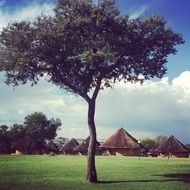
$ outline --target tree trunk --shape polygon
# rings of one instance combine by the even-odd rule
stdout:
[[[96,137],[96,129],[94,120],[95,112],[95,100],[90,100],[88,103],[88,123],[90,136],[90,140],[88,149],[87,166],[87,178],[88,182],[92,183],[96,183],[97,181],[97,176],[95,164],[95,160],[96,142],[97,142]]]

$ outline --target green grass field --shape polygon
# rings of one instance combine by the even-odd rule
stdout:
[[[39,190],[58,190],[56,189],[65,190],[67,189],[72,190],[127,190],[190,190],[190,159],[181,159],[149,158],[142,158],[139,161],[137,157],[98,156],[96,160],[99,183],[97,184],[89,184],[85,181],[86,169],[86,157],[82,156],[64,156],[62,155],[49,157],[45,155],[43,156],[0,156],[0,189],[5,190],[7,189],[22,190],[34,189]]]

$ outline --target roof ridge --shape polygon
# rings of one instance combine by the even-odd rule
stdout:
[[[123,128],[120,128],[104,141],[104,143],[99,147],[108,148],[140,148],[138,147],[145,148],[147,150],[140,142],[139,144],[139,141],[130,134]]]
[[[172,135],[169,137],[154,150],[157,151],[162,151],[160,150],[164,151],[164,149],[168,149],[169,144],[171,140],[174,140],[174,144],[175,142],[174,147],[176,146],[179,146],[179,149],[184,149],[182,150],[185,151],[183,150],[189,151],[187,147],[176,138],[176,137]],[[171,149],[170,147],[169,149]],[[177,150],[179,151],[181,150]]]

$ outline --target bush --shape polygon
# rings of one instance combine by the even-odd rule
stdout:
[[[50,152],[49,156],[55,156],[56,154],[54,152]]]

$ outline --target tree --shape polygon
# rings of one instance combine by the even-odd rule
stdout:
[[[168,137],[161,135],[157,135],[159,136],[155,137],[155,143],[157,144],[161,144],[168,139],[166,138]]]
[[[12,142],[25,135],[25,130],[23,124],[18,124],[16,123],[12,125],[8,131],[8,136],[11,141]]]
[[[55,16],[50,17],[44,16],[38,17],[35,21],[31,22],[26,21],[10,23],[7,27],[2,30],[0,37],[0,69],[6,73],[6,83],[15,85],[24,84],[30,80],[32,85],[37,84],[38,80],[43,76],[49,81],[63,89],[77,95],[81,96],[88,104],[88,124],[90,136],[90,141],[88,150],[87,169],[87,180],[90,182],[97,182],[97,177],[95,165],[96,130],[94,117],[96,101],[99,91],[107,87],[111,87],[117,82],[122,80],[126,82],[142,82],[154,77],[161,78],[166,72],[166,59],[169,54],[175,54],[176,50],[175,46],[184,43],[181,35],[172,31],[167,25],[165,19],[159,16],[153,16],[146,18],[131,19],[126,15],[120,14],[114,0],[100,0],[98,6],[91,0],[59,0],[55,9]]]
[[[19,145],[22,140],[25,141],[32,142],[25,145],[26,149],[27,147],[28,153],[32,153],[33,146],[33,142],[34,143],[39,145],[39,149],[41,149],[45,143],[45,140],[50,140],[54,138],[55,138],[57,129],[61,126],[61,122],[59,119],[55,119],[51,118],[49,121],[47,118],[43,113],[39,112],[33,112],[35,113],[29,115],[25,117],[24,122],[23,124],[13,124],[13,126],[7,131],[7,135],[9,139],[12,144],[16,143],[16,145],[19,141]]]
[[[5,135],[7,133],[8,127],[7,125],[1,125],[0,128],[0,135]]]
[[[0,125],[0,154],[7,154],[11,152],[11,144],[10,140],[8,136],[8,126],[6,125]]]
[[[154,145],[159,145],[163,143],[167,138],[168,137],[161,135],[156,136],[154,139],[152,139],[148,138],[148,137],[141,140],[141,144],[143,144],[146,148],[150,150]]]
[[[25,134],[31,137],[36,141],[42,143],[40,144],[44,144],[45,140],[50,140],[54,138],[55,138],[57,129],[61,126],[62,122],[58,119],[53,119],[53,118],[49,120],[47,118],[43,113],[39,112],[34,112],[34,113],[25,117],[24,124]]]
[[[3,141],[9,142],[8,133],[8,126],[6,125],[1,125],[0,128],[0,140],[5,140]]]
[[[155,141],[153,139],[147,138],[145,138],[141,140],[141,144],[143,145],[149,150],[155,145]]]

